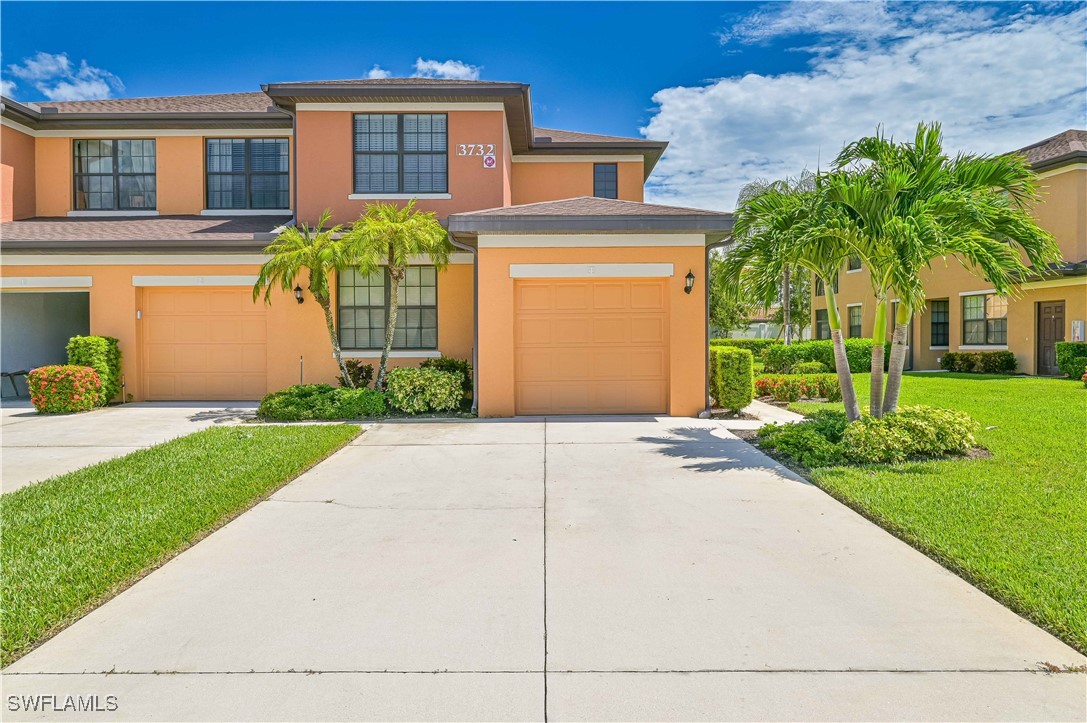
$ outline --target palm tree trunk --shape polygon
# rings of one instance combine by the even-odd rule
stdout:
[[[827,303],[828,321],[831,331],[836,372],[839,380],[847,420],[851,422],[859,420],[861,415],[845,348],[842,334],[840,317],[836,305],[836,299],[830,279],[824,279],[824,286]]]
[[[397,322],[399,301],[398,296],[399,285],[404,273],[404,269],[390,266],[388,270],[390,281],[390,291],[389,310],[386,325],[384,345],[380,362],[375,388],[384,391],[388,365],[388,361],[390,354]]]
[[[345,382],[346,386],[354,387],[354,383],[348,374],[346,368],[343,358],[337,332],[335,326],[329,298],[314,295],[324,313],[327,328],[334,353],[335,358],[340,369],[342,378]]]
[[[789,267],[787,264],[784,269],[783,309],[784,335],[784,343],[786,346],[790,345],[792,336],[791,329],[791,308],[790,310],[791,296],[790,282],[791,276]]]
[[[900,302],[896,313],[895,326],[892,342],[890,360],[888,366],[888,376],[885,396],[882,409],[884,414],[896,411],[900,394],[903,371],[906,352],[908,325],[911,314],[910,310],[905,303]]]
[[[882,417],[882,410],[884,387],[884,363],[886,328],[887,302],[885,297],[879,297],[877,301],[875,318],[872,335],[873,339],[870,390],[870,414],[874,417]]]

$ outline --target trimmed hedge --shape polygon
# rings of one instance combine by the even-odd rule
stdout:
[[[27,381],[32,403],[39,413],[65,413],[89,411],[100,404],[102,384],[97,371],[90,366],[72,365],[52,365],[33,369],[27,375]]]
[[[815,361],[810,362],[800,362],[796,364],[791,368],[790,373],[795,374],[824,374],[830,372],[829,368],[821,362]]]
[[[448,372],[433,368],[401,367],[388,371],[386,386],[386,398],[391,408],[408,413],[442,412],[456,410],[463,399],[464,378],[460,372]]]
[[[755,355],[760,355],[763,350],[770,346],[781,343],[774,339],[767,339],[761,338],[757,339],[743,338],[716,338],[709,341],[710,346],[727,346],[741,348],[749,350]]]
[[[836,370],[834,359],[833,344],[832,340],[811,340],[788,345],[780,344],[772,345],[763,350],[762,355],[766,372],[786,373],[798,363],[811,362],[818,362],[826,366],[828,370]],[[850,338],[843,340],[850,369],[855,373],[871,372],[871,355],[874,344],[872,339],[862,338]],[[890,342],[885,342],[885,360],[890,358]]]
[[[387,412],[385,395],[375,390],[345,387],[335,388],[327,384],[295,385],[263,397],[257,414],[266,419],[282,421],[327,420],[354,419],[383,416]]]
[[[104,406],[115,398],[121,391],[121,362],[122,356],[117,338],[105,336],[77,336],[70,338],[66,348],[69,365],[91,367],[96,371],[101,384],[100,396],[96,403],[100,406]]]
[[[473,394],[473,379],[472,375],[473,371],[470,361],[444,356],[443,354],[440,358],[434,359],[426,359],[420,365],[421,368],[430,368],[445,372],[460,373],[463,379],[462,386],[465,399],[471,399]]]
[[[769,396],[777,401],[794,402],[804,398],[811,399],[824,398],[833,403],[842,399],[840,385],[837,374],[827,374],[793,375],[761,375],[755,379],[756,393],[760,396]]]
[[[348,384],[348,379],[345,379],[341,373],[340,385],[346,387],[359,388],[359,389],[368,387],[374,376],[374,368],[372,364],[363,363],[358,359],[344,359],[344,365],[346,368],[347,374],[352,384]]]
[[[753,356],[750,350],[729,346],[717,346],[710,349],[711,363],[711,395],[719,406],[730,411],[738,412],[750,404],[754,397]]]
[[[941,368],[950,371],[962,373],[1011,374],[1017,369],[1017,361],[1014,354],[1009,351],[981,351],[977,352],[944,352],[940,359]]]
[[[1060,371],[1072,379],[1077,379],[1082,376],[1085,364],[1082,360],[1087,360],[1087,342],[1057,342],[1055,346],[1056,352],[1056,362]]]

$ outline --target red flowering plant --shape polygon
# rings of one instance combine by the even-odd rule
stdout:
[[[806,399],[824,398],[830,401],[837,401],[841,399],[841,392],[837,377],[833,374],[812,374],[808,375],[761,375],[755,379],[756,393],[760,396],[768,396],[777,401],[791,402]]]
[[[91,367],[72,365],[54,365],[33,369],[26,375],[32,403],[39,413],[62,413],[87,411],[95,407],[101,395],[102,384],[97,372]]]

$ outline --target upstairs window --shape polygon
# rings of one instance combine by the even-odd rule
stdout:
[[[994,294],[978,294],[963,297],[963,345],[1007,345],[1007,318],[1008,308],[1006,300]]]
[[[354,119],[354,194],[376,193],[385,194],[448,193],[448,139],[446,114],[355,114]]]
[[[345,349],[380,349],[384,347],[385,330],[390,294],[388,274],[382,269],[367,276],[349,268],[339,274],[339,331],[341,347]],[[407,268],[406,277],[399,285],[399,301],[397,323],[394,333],[393,349],[432,350],[437,348],[437,274],[435,266],[412,266]]]
[[[848,258],[847,267],[848,271],[855,271],[860,270],[861,266],[861,257],[854,255],[850,255]]]
[[[829,339],[831,338],[828,314],[827,309],[822,309],[815,312],[815,338],[818,340]]]
[[[599,198],[618,199],[617,163],[594,163],[594,186],[593,195]]]
[[[77,139],[73,142],[74,196],[74,209],[79,210],[154,210],[156,206],[156,143],[154,139],[112,140]]]
[[[938,347],[947,347],[949,344],[949,300],[935,300],[930,302],[931,332],[930,345]]]
[[[206,209],[289,209],[289,144],[287,138],[209,138],[206,142]]]
[[[825,296],[825,285],[822,278],[816,275],[815,286],[815,296]],[[838,290],[838,274],[835,272],[832,283],[832,289],[836,294]]]
[[[848,334],[849,338],[860,338],[862,335],[862,306],[850,306],[848,309]]]

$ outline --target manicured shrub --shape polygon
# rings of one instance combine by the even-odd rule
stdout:
[[[385,395],[373,389],[341,387],[335,388],[326,384],[296,385],[268,395],[262,401],[257,413],[262,417],[270,420],[287,421],[352,419],[383,416],[387,412]]]
[[[728,338],[716,338],[709,341],[710,346],[731,346],[746,349],[749,349],[757,358],[766,347],[781,343],[774,339]]]
[[[460,373],[463,378],[462,386],[465,398],[471,399],[473,392],[472,364],[467,360],[463,360],[451,357],[442,356],[437,359],[429,359],[425,360],[420,364],[421,368],[431,368],[446,372]]]
[[[771,396],[775,401],[794,402],[804,398],[824,398],[830,401],[841,401],[840,385],[836,374],[825,374],[799,375],[761,375],[755,379],[756,393],[760,396]]]
[[[98,405],[102,395],[102,384],[99,376],[95,369],[88,366],[74,365],[53,365],[33,369],[27,375],[27,381],[32,403],[39,413],[64,413],[88,411]]]
[[[975,373],[1000,374],[1013,373],[1017,367],[1017,360],[1011,351],[999,351],[961,352],[944,352],[940,359],[940,368],[950,371],[960,373]]]
[[[950,454],[964,454],[976,444],[974,435],[978,428],[978,424],[963,412],[924,406],[913,406],[902,408],[879,419],[866,417],[846,427],[842,439],[846,456],[852,461],[860,463],[893,463],[916,457],[932,457]]]
[[[811,340],[788,345],[780,344],[771,345],[763,350],[762,357],[767,372],[785,373],[798,363],[807,362],[820,362],[829,370],[836,370],[834,359],[833,344],[832,340]],[[871,371],[871,354],[874,340],[863,338],[843,339],[847,358],[851,371],[858,373]],[[890,354],[890,342],[885,344],[885,360]]]
[[[448,372],[432,368],[420,368],[404,367],[390,370],[387,376],[386,393],[388,403],[391,408],[408,413],[417,413],[451,411],[457,409],[463,398],[463,375],[458,372]]]
[[[799,362],[793,365],[790,371],[793,374],[820,374],[827,373],[831,370],[821,362],[815,361],[809,362]]]
[[[811,414],[809,419],[800,424],[778,425],[765,425],[757,431],[761,443],[768,448],[774,449],[792,458],[808,469],[842,463],[845,459],[841,441],[847,422],[844,412],[833,410],[819,410]]]
[[[1068,377],[1071,379],[1083,378],[1086,373],[1087,375],[1087,357],[1078,357],[1065,364],[1069,369]]]
[[[340,381],[340,385],[344,387],[365,388],[369,386],[374,376],[374,368],[372,364],[365,364],[357,359],[345,359],[344,362],[347,372],[347,376],[352,383],[348,384],[346,379],[341,375]]]
[[[1081,381],[1082,381],[1085,388],[1087,388],[1087,371],[1085,371],[1083,375],[1081,377]]]
[[[1080,359],[1087,359],[1087,342],[1057,342],[1055,346],[1056,356],[1056,362],[1059,370],[1070,378],[1074,379],[1079,378],[1080,374],[1075,373],[1082,369],[1080,362],[1074,361]]]
[[[711,375],[711,393],[718,406],[737,413],[750,404],[754,396],[753,375],[753,357],[751,351],[737,347],[725,346],[711,347],[711,367],[714,371]]]
[[[121,387],[121,355],[118,339],[106,336],[76,336],[69,339],[66,350],[69,365],[92,367],[96,371],[101,383],[100,396],[97,403],[103,407],[119,394]]]

